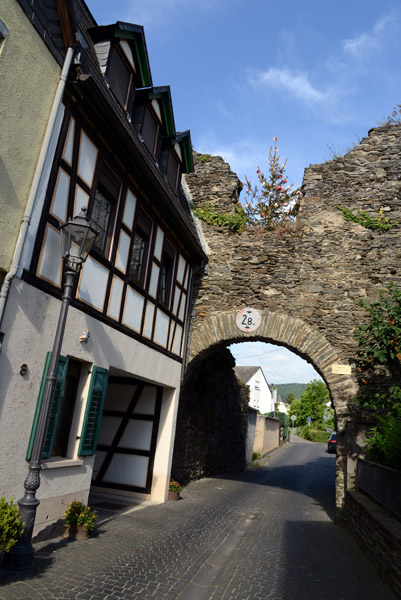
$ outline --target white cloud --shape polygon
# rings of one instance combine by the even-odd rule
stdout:
[[[260,143],[260,141],[242,140],[238,142],[231,140],[224,143],[218,140],[218,137],[214,131],[209,131],[196,139],[193,136],[194,149],[199,152],[216,156],[221,156],[225,162],[229,164],[232,171],[236,173],[241,181],[245,184],[245,174],[249,176],[252,180],[255,175],[257,166],[267,160],[268,151],[267,144]]]
[[[313,86],[307,73],[300,71],[293,71],[287,68],[281,69],[275,67],[271,67],[266,71],[256,73],[250,77],[250,81],[254,86],[263,85],[289,93],[296,98],[308,104],[325,104],[332,101],[339,94],[334,89],[323,91]]]
[[[378,47],[378,40],[373,36],[364,33],[356,37],[348,40],[344,40],[342,43],[343,48],[345,52],[350,54],[357,58],[361,58],[365,57],[368,53]]]
[[[398,27],[397,22],[397,15],[394,13],[383,16],[374,26],[372,32],[368,33],[364,32],[353,38],[341,41],[344,52],[359,60],[367,58],[374,52],[378,51],[386,41],[393,27]]]

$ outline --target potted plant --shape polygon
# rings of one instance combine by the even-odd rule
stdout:
[[[65,512],[64,516],[67,524],[64,536],[73,539],[84,539],[90,537],[95,525],[97,514],[96,510],[92,509],[81,502],[76,500],[70,502]]]
[[[179,500],[179,495],[183,488],[182,487],[179,483],[173,480],[171,480],[169,485],[168,500],[172,500],[177,501]]]
[[[15,545],[22,535],[24,527],[19,509],[13,498],[11,497],[9,502],[5,501],[5,497],[0,497],[0,553],[3,551],[7,552]]]

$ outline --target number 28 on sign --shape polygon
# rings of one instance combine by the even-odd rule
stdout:
[[[254,331],[259,328],[262,320],[260,313],[255,309],[247,307],[241,310],[237,313],[236,320],[236,324],[239,329],[243,332],[250,332]]]

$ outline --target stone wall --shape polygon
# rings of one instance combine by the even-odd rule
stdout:
[[[262,457],[279,447],[280,439],[280,421],[271,417],[267,417],[263,415],[258,414],[257,417],[255,433],[254,446],[253,451],[261,454]]]
[[[257,414],[257,410],[248,406],[248,420],[247,424],[246,447],[246,464],[250,466],[253,462],[253,457],[255,434],[256,428]]]
[[[351,492],[347,491],[345,500],[347,526],[369,558],[378,570],[383,578],[391,587],[397,598],[401,599],[401,523],[387,514],[376,504],[360,492]]]
[[[248,415],[247,407],[249,398],[246,386],[239,386],[233,369],[235,362],[229,350],[223,349],[201,362],[184,383],[181,392],[177,421],[172,471],[172,477],[183,484],[196,479],[213,475],[242,472],[245,467],[245,445]]]
[[[202,280],[196,303],[190,342],[189,370],[200,360],[219,347],[238,341],[259,340],[284,345],[313,364],[328,385],[336,415],[339,435],[337,469],[337,506],[342,507],[347,472],[346,447],[346,425],[359,383],[354,372],[351,376],[335,374],[332,368],[334,364],[347,365],[356,348],[353,330],[367,316],[359,301],[373,299],[391,280],[401,285],[401,245],[400,226],[382,233],[345,220],[338,206],[344,206],[354,211],[361,210],[377,217],[380,210],[392,222],[401,220],[401,124],[373,129],[354,149],[344,156],[320,165],[313,165],[306,169],[302,189],[303,195],[296,227],[261,233],[246,231],[234,234],[225,227],[210,226],[199,222],[209,257],[208,272]],[[223,212],[234,211],[241,185],[226,163],[219,157],[202,158],[195,154],[195,172],[184,178],[192,202],[198,207],[207,201]],[[248,306],[256,309],[263,315],[260,329],[251,334],[242,333],[236,328],[235,316],[237,311]]]

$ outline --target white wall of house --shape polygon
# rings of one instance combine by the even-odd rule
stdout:
[[[250,397],[249,406],[250,406],[256,409],[262,414],[270,412],[274,410],[273,397],[262,370],[261,368],[246,382],[250,389]]]
[[[289,405],[285,403],[280,399],[280,400],[277,404],[276,410],[283,413],[288,414]]]
[[[61,518],[69,501],[75,499],[87,502],[95,456],[77,456],[78,445],[76,440],[83,417],[90,369],[93,364],[164,387],[153,474],[152,490],[146,499],[163,502],[167,496],[172,457],[181,373],[181,363],[70,306],[61,354],[83,362],[88,365],[88,378],[81,377],[70,438],[68,458],[53,458],[45,461],[37,496],[41,503],[38,509],[35,527],[35,533],[57,519]],[[2,468],[0,472],[0,496],[21,498],[24,492],[23,484],[28,472],[26,454],[47,351],[51,351],[60,309],[60,301],[21,280],[15,280],[11,290],[4,321],[5,338],[0,364],[0,379],[3,383],[0,389],[0,450],[2,458]],[[84,330],[89,330],[90,337],[86,344],[79,341]],[[24,363],[28,368],[25,375],[20,375],[20,367]]]

